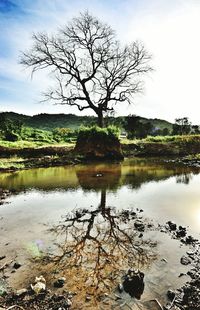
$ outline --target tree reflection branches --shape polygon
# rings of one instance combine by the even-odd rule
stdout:
[[[101,196],[101,202],[97,208],[91,207],[87,209],[77,209],[67,215],[64,222],[53,228],[54,232],[63,238],[58,244],[61,253],[54,257],[55,262],[63,265],[66,271],[70,271],[71,276],[79,274],[79,282],[81,277],[83,282],[94,289],[102,289],[111,287],[127,268],[141,268],[150,263],[156,257],[152,248],[154,244],[149,240],[143,238],[143,234],[136,229],[134,224],[138,219],[139,215],[132,210],[116,210],[116,208],[106,207],[106,191],[102,189]]]

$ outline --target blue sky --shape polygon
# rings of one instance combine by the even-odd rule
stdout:
[[[14,111],[26,114],[51,113],[79,113],[74,109],[64,106],[53,105],[49,103],[40,103],[42,98],[41,94],[52,82],[46,72],[37,72],[31,80],[30,70],[25,70],[19,63],[20,53],[31,46],[31,36],[33,32],[44,31],[51,33],[56,32],[57,28],[67,23],[72,17],[76,16],[82,11],[88,10],[95,16],[111,25],[116,31],[119,39],[124,43],[138,39],[142,41],[148,50],[153,56],[153,65],[155,69],[151,76],[145,79],[145,92],[141,95],[137,95],[132,106],[122,105],[117,108],[117,114],[124,115],[134,113],[142,116],[162,118],[172,121],[177,117],[188,116],[192,122],[200,124],[199,104],[200,100],[199,83],[200,61],[200,41],[199,37],[200,21],[200,1],[193,0],[84,0],[5,0],[0,0],[0,111]]]

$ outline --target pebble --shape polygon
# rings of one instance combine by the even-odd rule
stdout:
[[[18,269],[22,266],[19,262],[15,262],[13,266],[14,269]]]
[[[124,289],[123,290],[123,286],[120,282],[118,285],[118,290],[121,294],[122,293]]]
[[[143,232],[145,230],[145,226],[144,225],[141,221],[137,220],[136,222],[135,220],[134,226],[138,231]]]
[[[54,287],[58,288],[62,288],[64,286],[66,279],[65,277],[62,277],[58,279],[54,282],[54,285],[53,283]]]
[[[17,290],[16,292],[16,296],[20,296],[25,294],[29,291],[28,290],[24,288],[24,289]]]
[[[170,221],[167,222],[167,223],[171,231],[172,229],[173,231],[176,230],[177,226],[176,224]]]
[[[173,300],[175,296],[175,292],[171,290],[168,290],[167,292],[167,296],[171,302]]]
[[[91,297],[90,296],[86,296],[85,300],[87,301],[91,301]]]
[[[180,261],[182,265],[186,265],[191,264],[191,259],[186,256],[182,256],[180,260]]]

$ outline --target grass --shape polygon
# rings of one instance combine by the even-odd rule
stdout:
[[[0,141],[0,146],[4,147],[13,148],[23,149],[24,148],[30,148],[47,147],[52,147],[50,146],[57,147],[55,146],[62,147],[67,147],[74,146],[75,144],[74,142],[58,143],[59,142],[51,143],[35,141],[27,141],[21,140],[14,142],[7,141],[1,140]]]
[[[151,142],[155,143],[159,143],[180,142],[187,142],[185,143],[192,142],[190,143],[199,141],[200,143],[200,135],[175,135],[171,136],[149,136],[143,139],[131,139],[133,140],[125,139],[120,139],[121,143],[123,144],[142,143],[151,143]]]
[[[200,153],[196,154],[194,154],[186,156],[185,159],[190,160],[200,160]]]
[[[173,136],[148,136],[147,138],[140,140],[143,142],[157,142],[161,143],[176,142],[195,142],[200,141],[200,135],[175,135]]]
[[[0,169],[7,169],[12,168],[21,169],[25,168],[25,166],[23,162],[25,160],[22,158],[18,157],[14,156],[16,157],[6,158],[0,158]]]

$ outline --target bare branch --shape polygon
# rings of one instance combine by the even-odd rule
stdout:
[[[108,111],[113,110],[113,104],[124,102],[131,103],[134,95],[142,90],[142,82],[141,77],[145,75],[152,70],[150,63],[151,57],[147,52],[142,44],[135,42],[129,45],[122,47],[115,37],[115,32],[106,24],[101,23],[100,21],[86,12],[75,18],[66,26],[60,29],[53,37],[45,33],[33,34],[33,45],[30,50],[22,54],[20,62],[27,67],[32,67],[32,74],[39,70],[48,69],[53,73],[56,78],[56,84],[55,89],[45,96],[45,100],[52,100],[60,104],[65,104],[71,106],[75,106],[81,111],[85,109],[91,109],[100,117]]]

